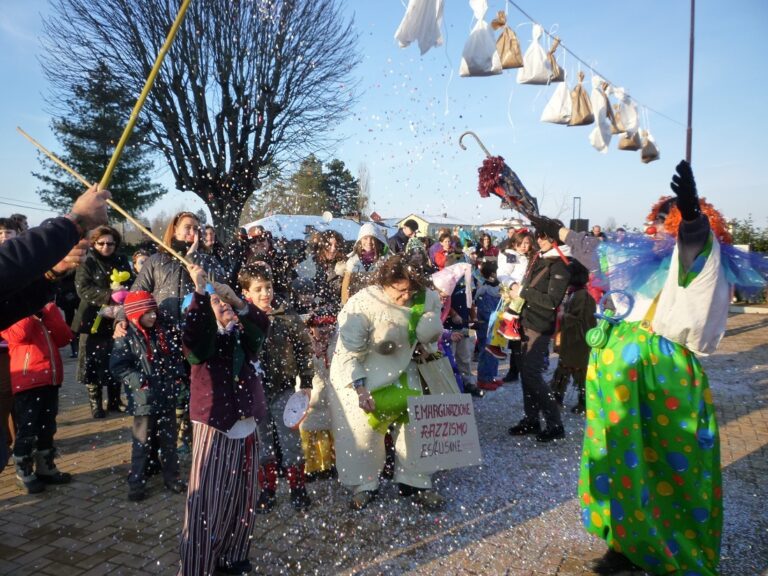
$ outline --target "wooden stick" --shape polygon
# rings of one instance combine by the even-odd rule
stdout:
[[[143,233],[149,237],[160,246],[186,266],[190,263],[180,254],[155,235],[116,203],[112,199],[107,200],[108,205],[120,213]],[[18,126],[17,131],[32,143],[52,161],[84,185],[89,188],[93,186],[89,181],[61,160],[30,135]]]
[[[181,24],[185,16],[190,0],[184,0],[153,66],[142,91],[132,111],[128,122],[124,130],[102,178],[100,182],[102,188],[108,188],[111,179],[112,173],[132,132],[145,101],[152,86],[167,52],[170,47]]]

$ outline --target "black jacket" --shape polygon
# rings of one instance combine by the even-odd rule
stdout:
[[[176,258],[165,252],[158,252],[147,259],[138,276],[131,287],[131,291],[144,290],[151,293],[158,305],[160,316],[164,326],[169,330],[180,327],[182,319],[181,306],[184,296],[194,291],[194,285],[186,269]],[[209,276],[220,282],[226,281],[225,273],[215,258],[208,254],[196,252],[186,258],[205,268]]]
[[[80,303],[71,325],[72,330],[77,333],[89,334],[101,307],[110,303],[112,293],[110,276],[114,268],[120,271],[131,271],[127,258],[122,255],[115,254],[110,258],[104,258],[91,251],[83,264],[77,270],[75,276],[75,286],[80,299]],[[108,318],[104,318],[99,322],[98,333],[107,335],[112,333],[113,321]],[[130,280],[124,286],[130,286]]]
[[[165,353],[158,344],[156,329],[149,330],[152,361],[148,361],[148,350],[147,341],[134,325],[129,322],[126,336],[115,340],[111,354],[110,367],[115,379],[124,384],[129,400],[129,412],[136,416],[169,414],[174,412],[178,392],[179,382],[187,378],[183,357],[180,348],[174,344],[170,335],[166,334],[167,344],[170,348],[170,353]]]
[[[401,227],[396,234],[391,238],[389,238],[387,242],[390,250],[392,254],[396,254],[400,253],[404,251],[408,241],[408,238],[403,231]]]
[[[80,240],[77,228],[72,221],[64,217],[59,217],[48,220],[17,237],[0,244],[0,329],[6,328],[17,321],[38,311],[55,296],[56,284],[45,279],[44,274],[64,258]]]
[[[569,283],[570,275],[568,268],[556,250],[552,249],[543,254],[538,252],[531,264],[523,281],[520,296],[526,300],[521,315],[523,328],[544,334],[553,334],[555,330],[556,310],[562,301]]]

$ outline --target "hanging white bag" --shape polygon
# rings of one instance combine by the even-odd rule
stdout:
[[[414,41],[418,41],[419,48],[422,55],[426,53],[432,47],[442,45],[443,41],[442,32],[443,0],[409,0],[406,12],[395,34],[395,38],[401,48],[407,47]]]
[[[489,25],[483,20],[487,9],[487,0],[470,0],[470,5],[477,21],[470,34],[464,46],[459,72],[461,77],[484,76],[502,74],[501,60],[496,48],[496,39]]]
[[[522,84],[547,85],[551,80],[552,72],[547,55],[539,41],[543,31],[542,27],[535,23],[533,27],[532,40],[523,57],[523,68],[518,69],[517,76],[517,83]]]
[[[612,137],[612,129],[615,125],[613,118],[613,112],[606,93],[609,84],[595,74],[592,78],[593,87],[590,99],[592,108],[595,118],[595,126],[589,136],[589,140],[592,146],[601,153],[606,153]]]
[[[539,119],[543,122],[566,125],[570,123],[572,112],[572,98],[566,82],[559,82],[552,96],[547,103]]]

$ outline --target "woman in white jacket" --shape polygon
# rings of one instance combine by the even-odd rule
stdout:
[[[418,396],[422,389],[414,355],[433,353],[442,330],[440,315],[441,304],[437,293],[428,288],[429,279],[403,255],[397,255],[384,262],[379,269],[375,283],[352,296],[339,315],[339,335],[331,366],[331,380],[333,391],[330,396],[339,480],[354,491],[351,504],[354,509],[362,509],[372,500],[378,489],[379,475],[385,463],[384,435],[370,425],[369,414],[376,414],[376,403],[372,394],[393,384],[406,387]],[[401,494],[411,496],[414,502],[430,509],[443,505],[444,499],[433,490],[430,475],[411,470],[405,458],[404,425],[395,423],[393,435],[395,442],[395,466],[394,481],[399,483]]]

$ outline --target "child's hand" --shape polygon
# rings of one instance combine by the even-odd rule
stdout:
[[[198,294],[203,295],[206,293],[206,286],[208,282],[206,271],[201,266],[194,264],[188,264],[187,269],[195,286],[195,290]]]
[[[247,304],[239,297],[237,295],[230,286],[215,281],[213,284],[216,294],[229,304],[236,310],[242,310]]]
[[[459,332],[452,332],[450,337],[451,341],[456,343],[461,341],[463,339],[463,335]]]
[[[127,321],[121,321],[119,322],[115,322],[114,325],[113,335],[113,339],[116,339],[124,337],[127,335]]]

